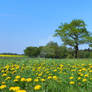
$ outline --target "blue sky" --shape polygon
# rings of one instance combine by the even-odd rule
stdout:
[[[60,24],[60,23],[69,22],[73,19],[82,19],[86,22],[88,30],[91,32],[92,30],[92,0],[0,0],[0,53],[5,52],[23,53],[23,51],[26,47],[31,46],[39,46],[44,45],[48,42],[51,41],[55,41],[59,43],[60,44],[62,43],[59,38],[53,38],[52,35],[54,34],[55,30]],[[81,46],[80,48],[82,48]]]

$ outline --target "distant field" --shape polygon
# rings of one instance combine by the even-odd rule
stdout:
[[[24,55],[4,55],[0,54],[0,57],[24,57]]]
[[[3,59],[4,58],[0,59],[0,92],[92,92],[92,59],[51,59],[31,58],[13,58]]]

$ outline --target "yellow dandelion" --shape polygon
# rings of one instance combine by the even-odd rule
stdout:
[[[8,76],[7,75],[7,74],[3,74],[2,77]]]
[[[2,85],[1,84],[0,89],[2,89],[6,88],[6,85]]]
[[[31,82],[32,80],[32,78],[27,78],[26,80],[27,82]]]
[[[40,81],[38,79],[34,79],[35,83],[36,82]]]
[[[21,81],[23,82],[27,80],[25,78],[21,78],[20,82]]]
[[[41,79],[42,82],[46,81],[44,80],[46,79]]]
[[[91,72],[92,72],[92,70],[88,71]]]
[[[19,76],[14,77],[17,79],[22,78]]]
[[[82,81],[85,82],[88,80],[84,78]]]
[[[17,82],[18,82],[18,79],[15,79],[12,81]]]
[[[78,77],[78,80],[82,79],[80,78],[82,77]]]
[[[75,77],[70,76],[72,77],[69,77],[69,79],[73,79]]]
[[[48,79],[52,79],[52,76],[48,76]]]
[[[2,82],[2,84],[5,84],[5,82]]]
[[[12,91],[16,91],[20,90],[20,87],[16,87],[18,86],[14,87],[10,87],[9,90]]]
[[[83,75],[86,77],[88,77],[88,74]]]
[[[57,76],[53,76],[53,79],[56,80],[57,80]]]
[[[12,78],[11,77],[8,77],[4,80],[8,80]]]
[[[34,90],[39,90],[41,87],[41,85],[36,85],[34,88]]]
[[[68,83],[72,85],[76,83],[74,81],[70,81],[70,82]]]

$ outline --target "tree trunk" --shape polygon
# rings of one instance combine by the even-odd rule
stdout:
[[[75,41],[75,58],[78,58],[78,49],[79,51],[78,45],[79,47],[78,40],[79,42],[78,38],[78,34],[75,34],[75,38],[76,36]]]
[[[75,58],[78,58],[78,45],[76,45],[75,48]]]

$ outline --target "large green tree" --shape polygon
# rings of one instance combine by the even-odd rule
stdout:
[[[82,20],[77,19],[73,20],[69,23],[67,23],[61,24],[55,32],[55,36],[59,36],[63,42],[65,46],[66,45],[73,47],[75,51],[75,58],[79,57],[78,56],[79,45],[84,44],[87,42],[86,38],[89,37],[89,32],[87,30],[85,22]]]

